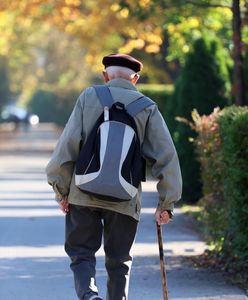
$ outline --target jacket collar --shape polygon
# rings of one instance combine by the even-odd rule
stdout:
[[[118,87],[126,89],[128,89],[132,90],[137,91],[136,87],[129,81],[125,79],[119,78],[115,78],[117,79],[110,80],[107,84],[107,86],[114,87]]]

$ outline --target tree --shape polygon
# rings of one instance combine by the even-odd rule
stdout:
[[[233,16],[233,23],[232,21],[233,29],[233,43],[234,47],[233,52],[234,65],[233,80],[233,84],[232,93],[235,98],[235,104],[242,106],[246,104],[245,84],[244,71],[244,60],[242,50],[242,46],[241,25],[240,4],[240,0],[233,0],[232,8]]]
[[[230,19],[231,15],[230,6],[226,5],[231,1],[218,1],[218,5],[209,1],[155,0],[151,1],[147,0],[121,0],[114,3],[110,0],[95,1],[91,0],[83,2],[78,0],[48,0],[44,1],[14,0],[9,0],[0,4],[0,11],[9,11],[13,13],[18,24],[28,23],[27,20],[41,24],[48,23],[53,26],[80,39],[84,48],[87,52],[86,61],[91,65],[94,60],[94,65],[101,65],[101,56],[112,50],[112,52],[119,50],[128,53],[136,49],[141,50],[143,49],[146,53],[153,54],[159,53],[162,46],[164,37],[171,39],[170,48],[168,58],[171,60],[176,58],[183,60],[185,54],[190,50],[192,39],[199,38],[202,34],[202,29],[212,32],[218,30],[220,35],[223,35],[228,44],[229,39],[225,37],[230,33]]]
[[[47,32],[60,32],[79,42],[82,53],[82,62],[95,72],[99,72],[102,68],[101,59],[103,55],[117,51],[129,53],[137,53],[137,58],[144,58],[149,63],[145,64],[144,73],[154,79],[169,82],[173,80],[178,73],[178,61],[184,64],[184,56],[191,51],[193,41],[206,33],[217,33],[223,40],[226,51],[223,55],[227,58],[232,45],[231,18],[232,20],[231,0],[152,0],[121,0],[114,2],[110,0],[90,0],[86,1],[72,0],[47,0],[41,1],[31,0],[11,0],[0,2],[0,54],[8,56],[9,65],[12,69],[11,76],[11,87],[16,88],[15,83],[27,80],[34,87],[37,83],[37,77],[29,81],[30,74],[23,76],[19,70],[23,69],[28,71],[27,66],[36,59],[32,49],[38,47],[38,52],[40,47],[39,43],[45,41]],[[244,12],[245,0],[240,0],[241,11]],[[23,88],[27,88],[26,82]],[[12,81],[12,76],[16,77]],[[68,74],[64,77],[69,78]]]
[[[233,47],[233,59],[234,63],[233,82],[232,94],[235,99],[235,104],[242,105],[246,104],[245,97],[244,62],[243,55],[244,43],[243,45],[241,32],[242,26],[242,19],[241,14],[243,15],[243,19],[247,18],[248,12],[248,2],[245,0],[222,0],[218,1],[212,0],[163,0],[145,1],[139,0],[135,1],[127,0],[122,0],[122,5],[134,13],[139,15],[141,19],[146,19],[156,14],[160,16],[160,26],[167,29],[170,41],[169,46],[170,50],[167,59],[180,58],[182,62],[185,56],[182,54],[188,52],[191,48],[190,43],[196,38],[207,32],[218,31],[218,36],[223,36],[223,40],[228,51]],[[143,3],[146,3],[146,9],[142,10]]]
[[[230,87],[228,71],[225,59],[223,59],[223,49],[219,41],[215,38],[204,37],[196,40],[193,46],[193,50],[186,58],[186,62],[183,68],[175,89],[174,102],[175,115],[190,120],[192,109],[196,109],[201,114],[210,114],[216,106],[223,107],[228,104],[228,94]],[[194,202],[198,200],[201,194],[200,166],[195,157],[193,144],[189,141],[189,137],[195,137],[194,133],[189,127],[182,123],[177,123],[174,135],[176,145],[181,165],[184,184],[183,198],[190,202]]]
[[[0,2],[0,53],[8,59],[10,68],[11,88],[15,93],[22,93],[22,99],[27,99],[38,86],[46,84],[51,88],[60,88],[63,84],[74,88],[88,84],[82,74],[90,75],[99,72],[102,68],[101,60],[103,55],[120,50],[128,52],[135,48],[139,49],[161,43],[160,29],[156,30],[155,26],[139,23],[134,25],[128,18],[129,12],[111,0],[82,2],[75,0],[52,0],[46,1],[10,0],[7,4],[6,0]],[[127,39],[132,35],[132,41]],[[124,44],[126,48],[121,49]]]

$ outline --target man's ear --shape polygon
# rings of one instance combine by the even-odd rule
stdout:
[[[135,85],[136,84],[140,77],[140,75],[136,73],[132,79],[131,78],[131,82]]]
[[[110,80],[109,79],[108,75],[106,71],[104,71],[102,72],[104,83],[106,83]]]

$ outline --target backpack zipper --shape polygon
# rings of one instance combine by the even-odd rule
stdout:
[[[91,158],[89,163],[84,173],[84,176],[86,174],[90,166],[95,155],[95,153],[94,153]]]

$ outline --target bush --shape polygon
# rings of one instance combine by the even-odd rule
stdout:
[[[245,266],[244,262],[246,261],[246,271],[248,267],[248,174],[247,170],[248,162],[248,108],[235,107],[237,108],[227,109],[223,111],[219,118],[221,141],[222,139],[222,145],[221,149],[222,153],[224,166],[223,170],[224,182],[224,197],[226,201],[229,212],[228,215],[228,224],[224,242],[223,245],[223,249],[226,255],[233,254],[233,257],[240,258],[244,268]]]
[[[201,118],[195,109],[192,114],[194,122],[194,126],[192,126],[198,134],[197,138],[195,139],[196,151],[197,157],[201,165],[201,180],[203,184],[203,197],[199,203],[203,208],[201,218],[206,226],[206,235],[210,240],[214,242],[216,248],[221,249],[223,233],[225,231],[227,218],[226,213],[226,205],[224,197],[223,185],[223,158],[221,150],[221,143],[219,129],[219,125],[216,120],[219,116],[219,109],[215,109],[213,113],[209,116],[203,115]]]
[[[29,110],[33,113],[38,115],[40,119],[40,122],[52,122],[57,124],[63,126],[65,125],[71,113],[74,106],[76,100],[80,93],[72,91],[68,92],[61,92],[57,94],[49,91],[39,90],[33,95],[31,100],[29,101],[28,106]]]
[[[69,91],[56,93],[48,91],[42,90],[38,90],[32,97],[29,102],[28,106],[31,112],[37,114],[39,117],[41,122],[53,122],[59,125],[65,125],[70,115],[76,101],[81,92],[77,91]],[[170,100],[173,89],[173,85],[145,84],[138,85],[138,89],[157,103],[160,109],[162,114],[166,120],[170,119],[170,115],[167,109],[167,105]]]
[[[208,240],[214,244],[216,250],[218,250],[229,265],[234,266],[243,276],[248,267],[248,174],[247,170],[248,160],[248,107],[236,107],[232,106],[221,111],[216,110],[209,116],[200,116],[194,111],[193,118],[195,123],[194,128],[198,132],[198,136],[195,142],[199,159],[201,163],[203,188],[203,197],[200,202],[203,207],[202,219],[206,226],[208,235]]]
[[[8,70],[6,62],[6,59],[2,56],[0,56],[0,79],[1,77],[0,84],[0,114],[3,107],[9,101],[11,97],[11,94],[9,85]]]
[[[186,63],[176,84],[175,91],[171,102],[175,108],[174,115],[190,119],[192,111],[195,107],[200,114],[208,114],[217,106],[223,107],[230,103],[226,96],[230,85],[227,66],[223,54],[223,49],[218,40],[211,38],[205,37],[195,41],[192,53],[190,53],[186,59]],[[189,143],[189,137],[195,137],[195,133],[188,127],[183,124],[179,123],[176,125],[176,129],[173,135],[178,153],[182,171],[183,181],[183,199],[189,202],[196,202],[201,196],[200,165],[195,158],[193,143]]]
[[[139,91],[149,97],[154,101],[156,102],[165,120],[167,125],[171,132],[174,131],[173,124],[174,117],[173,113],[172,115],[170,110],[171,104],[171,96],[173,92],[173,85],[152,84],[140,84],[137,86]]]

